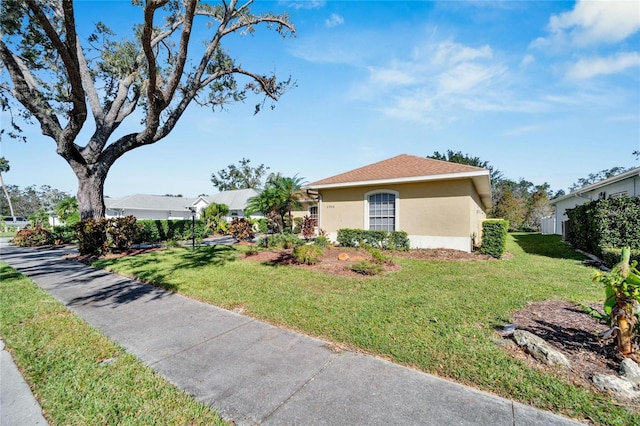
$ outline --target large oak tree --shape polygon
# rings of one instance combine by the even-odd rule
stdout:
[[[82,219],[104,217],[104,183],[111,166],[124,154],[136,148],[158,142],[172,131],[188,106],[193,103],[214,108],[242,100],[251,92],[264,96],[256,108],[256,113],[267,98],[277,100],[290,85],[290,80],[279,81],[275,75],[260,74],[243,68],[224,49],[222,43],[228,36],[252,34],[260,24],[285,36],[296,31],[287,16],[270,13],[255,15],[250,12],[251,0],[241,4],[236,0],[223,0],[215,6],[195,0],[132,0],[142,9],[141,20],[130,39],[117,38],[105,24],[98,22],[91,34],[78,34],[73,0],[3,0],[0,12],[0,57],[5,71],[0,78],[0,99],[3,110],[11,108],[12,116],[17,108],[21,116],[37,120],[43,134],[55,140],[57,153],[67,161],[78,179],[77,197]],[[114,133],[128,118],[138,130],[114,137]],[[208,31],[204,45],[193,37],[196,22]],[[83,128],[89,129],[90,136],[78,141]]]

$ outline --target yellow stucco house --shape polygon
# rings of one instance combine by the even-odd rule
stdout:
[[[471,252],[474,243],[478,245],[482,223],[486,218],[486,212],[491,206],[491,185],[488,169],[403,154],[395,157],[308,184],[307,188],[318,193],[318,227],[327,233],[330,240],[335,241],[339,229],[346,228],[406,231],[412,248],[449,248]]]

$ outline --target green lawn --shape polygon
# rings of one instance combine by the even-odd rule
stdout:
[[[0,334],[40,403],[49,422],[54,425],[220,425],[226,424],[217,414],[168,382],[76,316],[32,282],[0,261]]]
[[[640,416],[586,388],[577,388],[552,375],[533,370],[509,356],[494,341],[497,328],[510,321],[510,313],[533,301],[560,299],[577,302],[597,302],[603,299],[603,289],[591,281],[593,270],[582,265],[580,256],[570,250],[558,237],[533,234],[515,234],[508,237],[508,259],[497,261],[433,261],[397,259],[402,267],[400,271],[377,277],[341,278],[294,267],[275,266],[237,259],[244,247],[202,247],[196,250],[175,249],[132,257],[96,262],[97,266],[140,279],[227,309],[242,308],[246,314],[308,334],[389,358],[393,361],[567,416],[582,419],[590,419],[598,424],[625,425],[640,424]]]

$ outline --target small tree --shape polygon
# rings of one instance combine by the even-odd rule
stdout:
[[[266,183],[265,188],[260,195],[249,199],[248,212],[260,212],[269,218],[276,214],[279,218],[279,228],[282,233],[288,225],[288,231],[292,233],[293,227],[293,221],[291,218],[293,209],[301,208],[300,200],[304,197],[304,191],[302,190],[303,178],[297,177],[285,177],[279,174],[271,176]]]
[[[223,218],[229,214],[229,207],[224,204],[212,203],[202,210],[201,215],[201,219],[205,221],[207,227],[213,231],[218,231],[219,223]]]
[[[610,273],[595,272],[594,281],[605,285],[605,295],[604,310],[612,326],[611,332],[615,332],[618,349],[622,355],[628,355],[634,352],[633,341],[638,331],[638,317],[637,308],[640,301],[640,272],[637,268],[637,261],[630,262],[630,247],[622,248],[621,261],[613,267]]]

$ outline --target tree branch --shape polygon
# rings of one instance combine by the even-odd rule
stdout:
[[[179,45],[178,54],[175,67],[168,84],[163,94],[164,100],[163,108],[167,106],[173,97],[178,86],[183,73],[188,51],[188,48],[197,1],[195,0],[189,0],[184,17],[183,22],[184,23]]]
[[[142,38],[142,46],[147,65],[148,76],[147,91],[148,107],[146,123],[146,129],[137,137],[141,139],[148,139],[156,130],[159,125],[159,116],[162,110],[161,105],[166,101],[162,98],[162,94],[158,89],[158,78],[156,60],[153,51],[153,47],[151,43],[153,35],[153,23],[155,11],[166,4],[169,0],[148,0],[144,10],[144,20]]]
[[[56,30],[43,11],[40,5],[34,0],[25,0],[28,6],[40,24],[59,55],[65,67],[71,87],[71,99],[68,100],[74,105],[68,116],[70,120],[56,140],[59,149],[72,149],[73,142],[80,131],[87,115],[85,100],[85,94],[79,69],[79,63],[76,55],[77,49],[76,45],[77,41],[73,8],[73,2],[69,0],[62,0],[62,11],[64,15],[65,29],[65,43],[62,42]]]
[[[62,132],[62,129],[57,117],[54,113],[53,109],[46,99],[43,93],[39,89],[35,80],[22,60],[9,49],[4,42],[0,38],[0,57],[13,83],[13,94],[16,98],[40,123],[43,134],[52,138],[57,142]]]

